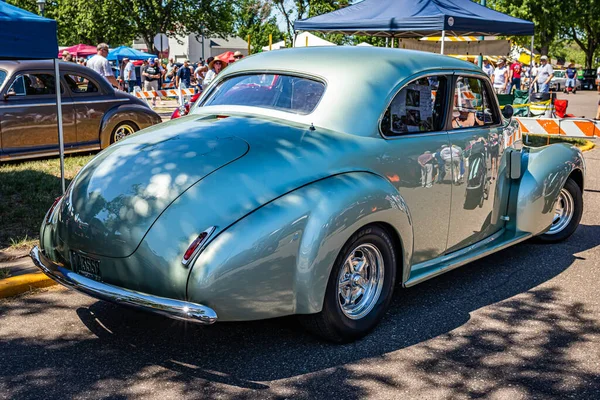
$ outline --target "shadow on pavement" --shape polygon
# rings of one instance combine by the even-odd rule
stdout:
[[[102,396],[156,396],[157,388],[177,387],[176,393],[183,397],[204,398],[223,396],[242,398],[276,396],[308,398],[319,398],[334,392],[336,398],[362,398],[372,393],[372,388],[410,391],[412,397],[487,397],[495,395],[553,398],[590,398],[600,393],[600,376],[597,369],[590,371],[578,363],[576,355],[597,346],[600,325],[596,317],[581,303],[573,302],[557,287],[545,283],[570,267],[579,254],[600,244],[600,227],[582,225],[573,237],[563,244],[551,246],[525,243],[488,257],[411,289],[398,290],[387,316],[372,334],[355,343],[340,346],[323,342],[303,332],[293,318],[241,323],[221,323],[211,327],[198,327],[122,308],[100,301],[76,310],[78,317],[96,337],[80,339],[63,334],[50,340],[23,339],[17,335],[4,335],[0,344],[0,391],[14,398],[31,397],[44,393],[45,397]],[[37,296],[25,302],[0,304],[0,321],[12,315],[32,315],[61,304],[42,304]]]

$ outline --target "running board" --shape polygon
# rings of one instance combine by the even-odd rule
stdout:
[[[521,232],[517,234],[511,231],[507,231],[503,229],[495,234],[479,242],[465,248],[429,261],[417,264],[412,267],[410,277],[403,285],[405,287],[410,287],[429,279],[437,276],[506,248],[533,237],[531,233]]]

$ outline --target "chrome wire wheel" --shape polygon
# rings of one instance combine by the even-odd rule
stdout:
[[[115,130],[114,134],[113,135],[113,142],[117,142],[134,133],[135,131],[134,127],[126,123],[119,125]]]
[[[362,318],[369,314],[379,299],[382,289],[384,281],[384,263],[382,255],[377,247],[369,243],[365,243],[360,245],[350,252],[341,269],[338,278],[337,289],[339,306],[344,315],[350,319],[357,320]]]
[[[556,234],[564,230],[568,226],[572,219],[574,215],[575,211],[574,199],[570,192],[564,188],[562,188],[555,205],[555,213],[554,218],[552,224],[550,228],[546,233],[552,235]]]

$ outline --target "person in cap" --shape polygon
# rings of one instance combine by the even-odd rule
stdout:
[[[228,64],[227,62],[218,58],[214,58],[209,64],[208,66],[209,70],[206,74],[205,78],[204,79],[204,83],[205,85],[209,85],[215,78]]]
[[[147,66],[142,67],[142,71],[141,73],[144,78],[144,91],[158,91],[158,84],[160,77],[160,71],[158,66],[154,59],[149,57]],[[151,99],[154,108],[156,105],[156,96]]]
[[[240,51],[235,51],[234,55],[233,56],[234,62],[237,61],[241,60],[244,56]]]
[[[509,81],[509,73],[508,69],[506,65],[506,58],[501,58],[498,62],[497,66],[492,76],[492,80],[494,89],[497,94],[505,94],[507,90],[507,86]]]
[[[549,84],[553,76],[553,70],[552,66],[548,62],[548,57],[544,55],[540,58],[541,64],[538,70],[537,75],[534,80],[533,83],[537,82],[538,86],[538,92],[543,93],[549,93]]]
[[[132,93],[137,81],[136,71],[133,62],[128,59],[130,58],[124,58],[122,62],[124,66],[123,73],[123,78],[126,84],[128,93]]]
[[[491,78],[494,72],[494,68],[492,64],[488,61],[490,60],[486,58],[484,58],[482,68],[484,72],[487,75]]]
[[[113,73],[109,62],[106,58],[110,49],[106,43],[101,43],[97,45],[97,54],[90,58],[87,63],[87,67],[95,71],[105,78],[112,86],[117,87],[119,86],[117,81]]]
[[[65,61],[69,61],[65,59],[68,57],[67,56],[71,55],[70,54],[69,51],[65,50],[63,50],[62,53],[62,60]]]

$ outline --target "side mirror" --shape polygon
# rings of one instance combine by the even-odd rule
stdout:
[[[505,117],[503,118],[509,119],[513,116],[514,112],[512,105],[505,105],[503,109],[502,110],[502,115]]]
[[[16,92],[15,91],[11,89],[11,90],[4,94],[4,100],[6,100],[9,98],[7,97],[16,96]]]

